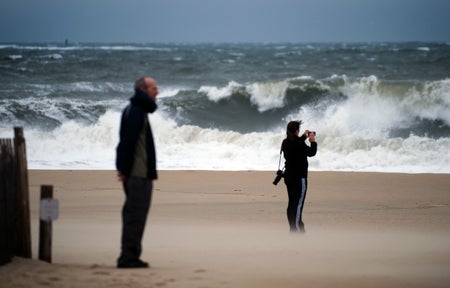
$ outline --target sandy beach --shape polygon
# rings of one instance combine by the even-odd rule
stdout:
[[[450,287],[450,174],[411,174],[332,172],[311,172],[307,197],[303,216],[306,230],[304,234],[290,233],[285,214],[287,197],[284,184],[272,185],[275,172],[160,171],[155,187],[143,243],[143,260],[150,262],[151,269],[118,270],[115,266],[120,244],[121,221],[120,214],[124,197],[121,186],[114,171],[31,170],[29,174],[33,251],[33,259],[14,258],[12,263],[0,267],[0,287],[244,287]],[[60,203],[59,219],[53,223],[53,263],[49,264],[38,260],[39,203],[40,185],[54,185],[54,196]]]

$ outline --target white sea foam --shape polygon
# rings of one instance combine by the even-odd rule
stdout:
[[[385,137],[390,130],[409,126],[415,119],[441,120],[450,126],[450,80],[435,81],[427,83],[424,87],[416,87],[406,90],[403,95],[391,95],[392,91],[381,85],[380,81],[374,76],[365,77],[357,80],[351,80],[345,76],[341,76],[345,83],[338,90],[349,98],[345,101],[329,105],[324,109],[321,102],[318,107],[312,106],[302,106],[299,111],[287,117],[287,119],[302,119],[310,123],[319,123],[317,129],[328,135],[356,135],[370,139]]]
[[[211,101],[218,102],[219,100],[231,97],[234,91],[242,88],[247,92],[251,103],[256,106],[261,113],[271,109],[283,107],[286,91],[289,85],[287,81],[254,83],[243,85],[231,80],[227,86],[219,88],[215,86],[203,86],[197,91],[200,93],[206,94]]]
[[[168,87],[164,87],[159,89],[159,93],[157,97],[160,98],[165,98],[172,97],[178,94],[183,88]]]
[[[450,127],[450,79],[446,79],[439,81],[427,82],[421,90],[414,88],[409,91],[409,93],[402,102],[403,107],[405,107],[405,112],[411,115],[417,116],[421,118],[431,119],[434,120],[439,119],[444,121]]]
[[[25,84],[28,86],[36,93],[40,96],[46,96],[50,94],[57,93],[53,96],[61,96],[67,94],[67,92],[98,92],[99,94],[103,93],[116,92],[124,93],[126,95],[131,93],[132,86],[128,83],[121,83],[103,82],[99,83],[84,81],[80,81],[82,82],[78,82],[59,84]]]
[[[11,60],[18,60],[23,58],[23,56],[19,54],[20,55],[10,55],[7,57]]]
[[[272,82],[258,83],[254,83],[247,87],[247,91],[251,94],[250,98],[251,102],[257,106],[259,111],[262,112],[272,109],[276,108],[280,108],[284,106],[284,102],[286,91],[288,87],[287,81],[279,81],[281,82],[270,83]]]
[[[428,52],[432,50],[428,47],[418,47],[417,50],[419,51]]]
[[[387,90],[375,76],[352,80],[344,76],[334,76],[345,82],[339,90],[347,96],[347,100],[322,107],[322,103],[303,105],[298,111],[286,116],[284,122],[294,119],[303,119],[302,129],[317,130],[319,149],[318,155],[310,159],[310,169],[316,170],[371,171],[419,173],[423,172],[440,173],[450,173],[450,139],[446,137],[434,139],[426,136],[409,135],[405,138],[389,137],[389,131],[419,117],[438,119],[449,123],[449,80],[435,81],[405,91],[403,97],[389,97]],[[242,133],[203,128],[192,125],[178,125],[162,108],[150,117],[156,143],[159,169],[263,170],[275,170],[278,164],[279,145],[284,137],[284,127],[260,133]],[[71,110],[84,111],[89,102],[72,101],[68,99],[28,99],[16,99],[18,106],[28,105],[32,111],[44,111],[47,116],[58,120],[62,124],[49,132],[25,126],[29,168],[61,169],[114,169],[115,149],[118,139],[118,129],[123,99],[96,101],[96,105],[110,108],[93,123],[69,120],[62,107],[69,105]],[[256,91],[251,95],[259,95],[260,99],[254,100],[260,109],[274,106],[279,99],[283,99],[284,84],[275,83],[273,88],[255,84],[258,89],[279,91],[277,99],[270,98],[265,105],[263,96]],[[242,89],[242,85],[231,81],[222,91],[206,87],[200,89],[213,100],[228,97],[233,89]],[[177,95],[181,88],[162,88],[161,97],[170,97]],[[11,137],[12,131],[0,126],[0,137]],[[2,105],[1,113],[8,115],[8,107]],[[87,110],[86,118],[90,117]]]
[[[313,113],[303,111],[307,118],[301,129],[311,128],[318,131],[319,153],[310,160],[310,170],[370,171],[419,173],[423,172],[438,173],[450,173],[450,138],[435,139],[410,135],[408,139],[368,136],[366,127],[353,128],[361,130],[348,134],[344,124],[333,126],[331,121],[314,121]],[[178,125],[161,111],[149,116],[156,144],[159,169],[253,170],[276,170],[278,163],[279,147],[284,135],[284,130],[281,126],[277,131],[258,133],[242,133],[212,129],[206,129],[190,125]],[[98,119],[96,123],[88,125],[69,120],[50,132],[25,127],[29,167],[35,169],[115,169],[115,149],[118,139],[118,128],[121,112],[108,111]],[[11,131],[0,127],[0,138],[11,137]],[[349,121],[348,117],[341,121]]]
[[[202,93],[207,95],[208,98],[212,101],[217,102],[222,99],[227,98],[229,98],[232,94],[234,89],[238,88],[241,86],[238,82],[230,81],[227,86],[220,88],[219,88],[215,86],[202,86],[198,91],[198,93]]]
[[[114,169],[120,114],[133,92],[129,69],[121,69],[124,63],[141,63],[140,72],[149,70],[160,80],[159,109],[151,118],[160,169],[276,170],[279,148],[287,121],[294,119],[303,119],[302,129],[316,130],[319,147],[318,155],[310,159],[311,170],[382,171],[411,172],[440,172],[449,173],[450,82],[445,63],[449,48],[438,43],[354,44],[265,44],[261,45],[155,44],[79,44],[68,46],[51,44],[0,45],[5,70],[0,100],[0,137],[12,137],[12,126],[24,126],[30,168],[99,168]],[[230,63],[239,63],[239,69],[230,74]],[[353,59],[354,65],[341,65],[343,59]],[[426,74],[420,72],[424,65],[431,67]],[[308,71],[308,76],[299,76],[300,71]],[[168,61],[175,65],[160,65],[162,61]],[[338,74],[327,78],[326,71]],[[71,73],[61,73],[62,69],[68,69]],[[33,81],[20,81],[28,77]],[[64,67],[59,64],[67,59]]]
[[[114,124],[118,121],[118,113],[108,112],[100,118],[96,124],[86,126],[73,121],[68,121],[64,123],[56,129],[50,132],[46,132],[34,130],[25,130],[25,135],[27,142],[27,153],[30,168],[41,168],[52,169],[56,168],[71,169],[84,169],[88,168],[97,169],[114,169],[114,145],[117,141],[117,130],[118,124]]]
[[[54,60],[58,60],[63,58],[64,57],[60,54],[54,53],[56,54],[51,54],[40,56],[41,58]]]

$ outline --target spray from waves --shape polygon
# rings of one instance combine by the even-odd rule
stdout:
[[[227,87],[220,89],[214,87],[206,88],[204,87],[200,88],[199,92],[205,92],[210,100],[217,101],[240,91],[244,92],[249,97],[251,104],[257,106],[259,112],[264,112],[272,109],[281,108],[285,106],[284,98],[288,85],[287,80],[274,83],[270,82],[260,83],[254,83],[243,86],[235,82],[230,82]]]
[[[84,82],[78,82],[58,84],[41,84],[25,83],[20,85],[24,92],[23,94],[15,94],[7,98],[1,99],[2,92],[5,94],[16,89],[15,85],[6,85],[0,89],[0,116],[2,120],[0,126],[4,126],[8,123],[13,126],[22,126],[31,127],[47,131],[55,129],[69,121],[80,122],[81,124],[88,125],[96,123],[102,115],[109,111],[120,111],[123,107],[125,100],[132,95],[130,83],[113,83],[109,82],[99,83],[82,81]],[[162,88],[160,94],[160,98],[169,97],[177,94],[180,90],[175,88]]]
[[[450,98],[450,80],[445,80],[428,82],[424,84],[416,84],[397,82],[392,83],[381,81],[375,76],[365,77],[358,79],[349,79],[345,76],[341,78],[344,84],[338,87],[339,92],[346,96],[346,100],[333,103],[324,109],[313,109],[314,112],[318,113],[318,117],[307,116],[313,121],[322,123],[321,127],[326,135],[360,135],[370,139],[375,139],[390,136],[394,137],[398,136],[407,137],[412,134],[437,138],[450,136],[450,124],[448,112],[450,108],[449,102]],[[303,115],[309,112],[302,109]]]
[[[440,135],[436,129],[428,131],[432,137],[449,136],[447,129],[450,125],[450,79],[420,83],[413,83],[406,81],[389,82],[380,80],[375,76],[364,77],[354,79],[344,75],[340,76],[335,75],[326,79],[317,80],[307,76],[299,77],[276,82],[241,84],[232,81],[225,87],[201,87],[198,92],[205,94],[210,101],[218,102],[236,97],[246,98],[250,100],[250,104],[257,107],[258,112],[262,113],[280,109],[288,112],[294,106],[296,111],[283,119],[309,118],[314,121],[327,121],[333,123],[329,132],[336,131],[341,131],[347,135],[353,132],[364,132],[368,137],[375,136],[379,137],[381,134],[372,135],[372,131],[378,131],[384,135],[388,133],[395,133],[403,129],[411,128],[411,124],[423,121],[435,122],[443,128]],[[318,115],[317,117],[308,117],[308,111]],[[414,129],[410,129],[413,134]]]
[[[450,126],[450,79],[440,81],[428,82],[418,87],[414,87],[409,95],[404,99],[402,104],[406,107],[405,112],[411,115],[415,114],[419,117],[425,119],[440,119],[448,126]]]
[[[43,99],[48,98],[86,99],[99,100],[123,97],[123,95],[130,94],[130,90],[132,86],[128,83],[97,82],[83,81],[78,82],[56,83],[5,83],[0,89],[0,100],[17,99],[22,99],[25,97],[39,97]],[[12,93],[12,91],[19,90],[20,89],[21,93]],[[2,96],[4,95],[8,95],[8,97]]]
[[[314,83],[312,86],[308,86],[308,83],[303,83],[300,85],[296,85],[296,81],[300,81],[311,80],[311,77],[306,76],[291,79],[283,80],[276,82],[262,82],[246,84],[240,84],[234,81],[229,82],[227,86],[223,87],[207,86],[202,86],[198,91],[198,93],[206,95],[209,100],[216,102],[229,98],[235,95],[241,96],[249,99],[251,104],[257,107],[258,111],[261,113],[274,109],[282,108],[286,106],[286,96],[289,88],[291,90],[299,89],[303,91],[313,87]],[[319,80],[316,84],[322,85]]]
[[[156,143],[158,164],[158,169],[243,170],[275,170],[278,163],[279,147],[284,135],[284,129],[272,132],[263,132],[243,133],[202,128],[194,125],[178,125],[163,112],[157,112],[150,117]],[[363,134],[331,136],[318,129],[319,153],[309,160],[311,170],[358,171],[398,172],[417,173],[423,172],[434,173],[450,173],[450,160],[447,152],[450,147],[450,138],[433,139],[411,135],[405,139],[397,137],[373,139],[367,139]],[[80,169],[114,169],[115,149],[118,139],[118,127],[120,112],[108,111],[95,123],[86,125],[73,121],[67,121],[57,128],[47,132],[33,128],[25,130],[29,157],[29,167],[33,169],[51,169],[55,168]],[[314,127],[312,123],[306,122],[304,128]],[[5,132],[0,127],[0,137]]]
[[[264,129],[281,127],[283,123],[291,119],[303,119],[313,123],[319,123],[328,135],[358,133],[367,137],[407,137],[411,134],[436,138],[450,136],[450,104],[450,79],[417,83],[412,81],[391,81],[381,80],[374,76],[356,78],[334,75],[324,79],[317,79],[307,76],[297,77],[275,82],[250,83],[242,84],[232,81],[225,86],[203,86],[197,90],[180,90],[167,99],[163,99],[164,109],[177,118],[179,123],[188,123],[202,127],[228,129],[241,132],[260,131]],[[245,121],[233,122],[235,118],[245,119]],[[228,126],[220,126],[226,122]]]
[[[192,125],[178,125],[166,115],[158,112],[150,117],[156,143],[159,169],[244,170],[273,170],[277,167],[279,146],[284,136],[284,131],[243,133],[202,128]],[[362,134],[351,135],[331,136],[318,129],[319,154],[309,160],[311,170],[405,172],[412,173],[426,172],[437,173],[450,173],[450,160],[447,152],[450,147],[450,138],[434,139],[412,135],[405,139],[397,137],[393,138],[367,139]],[[29,163],[30,169],[114,169],[115,149],[118,139],[118,127],[120,112],[108,111],[95,123],[87,125],[74,121],[67,121],[57,128],[46,132],[39,129],[29,128],[25,130]],[[0,136],[5,137],[5,129],[0,128]],[[307,121],[304,128],[315,127]]]
[[[423,172],[448,173],[450,169],[450,157],[447,151],[450,147],[450,123],[448,119],[449,103],[449,80],[434,81],[423,84],[399,83],[388,83],[381,81],[374,76],[352,79],[342,76],[333,76],[334,80],[342,84],[334,87],[346,98],[322,107],[322,103],[302,106],[299,111],[288,116],[287,119],[302,119],[308,124],[309,128],[319,131],[320,156],[312,160],[313,166],[323,169],[355,171],[406,172]]]
[[[29,167],[33,169],[114,169],[114,146],[117,142],[118,117],[119,113],[108,111],[98,119],[96,123],[87,125],[73,120],[67,121],[55,129],[48,131],[32,128],[25,131],[27,143],[27,148]]]
[[[202,86],[198,89],[188,88],[178,89],[177,93],[161,99],[161,109],[168,113],[180,125],[188,124],[210,129],[231,130],[242,133],[273,131],[284,125],[286,115],[303,105],[312,101],[319,101],[327,91],[320,82],[308,77],[300,77],[291,79],[276,81],[246,83],[242,84],[232,80],[226,86]]]
[[[448,88],[449,80],[430,81],[425,83],[395,82],[382,81],[374,76],[352,79],[346,76],[333,76],[328,79],[317,81],[307,77],[291,80],[289,91],[313,93],[316,100],[303,102],[293,113],[283,117],[282,124],[264,136],[271,144],[253,150],[258,152],[246,151],[246,155],[273,155],[278,149],[279,141],[283,136],[284,123],[293,119],[303,119],[305,123],[304,127],[318,131],[319,153],[317,157],[310,160],[312,169],[329,170],[397,172],[423,172],[448,173],[450,169],[450,158],[447,152],[450,147],[448,113],[450,109],[448,102]],[[232,99],[238,90],[243,91],[245,87],[232,83],[222,90],[205,89],[209,94],[208,100],[222,101]],[[233,142],[222,132],[209,129],[204,130],[197,128],[201,131],[208,131],[208,139],[202,139],[199,143],[207,143],[214,135],[219,138],[225,137],[225,143]],[[244,138],[253,135],[255,141],[250,140],[242,147],[248,147],[252,150],[255,144],[268,143],[260,140],[256,140],[258,133],[237,133]],[[271,160],[260,166],[260,169],[269,169],[274,161],[273,157],[266,157]],[[287,91],[283,96],[283,101],[293,104]],[[220,93],[220,100],[214,98],[214,92]],[[229,153],[230,158],[238,159],[237,155]],[[228,163],[226,159],[220,159],[220,163]],[[247,93],[239,95],[249,97]]]
[[[87,100],[61,98],[35,97],[8,100],[0,100],[0,115],[5,123],[10,123],[14,126],[21,126],[32,127],[39,130],[47,131],[55,129],[69,121],[73,121],[88,125],[97,122],[100,116],[104,114],[109,110],[118,110],[123,101],[117,100]]]
[[[206,129],[191,125],[184,125],[178,126],[174,121],[168,121],[166,117],[162,114],[156,114],[151,117],[152,125],[155,135],[158,154],[159,164],[167,169],[188,169],[221,170],[255,170],[255,166],[262,170],[271,169],[272,161],[276,161],[276,153],[274,154],[272,148],[278,145],[279,135],[270,132],[258,133],[250,133],[244,134],[231,131],[221,131],[217,129]]]
[[[283,96],[286,94],[286,90],[289,84],[283,81],[281,82],[275,83],[253,84],[249,87],[248,91],[251,95],[250,99],[252,103],[258,106],[258,111],[263,112],[275,108],[280,108],[284,106]]]
[[[251,100],[254,83],[240,84],[232,81],[224,87],[204,86],[199,89],[171,87],[162,87],[160,109],[150,117],[156,142],[159,169],[256,170],[275,170],[278,163],[279,146],[284,136],[284,128],[287,121],[301,118],[305,123],[302,128],[318,131],[319,152],[317,156],[309,159],[311,170],[323,170],[450,173],[450,136],[448,121],[449,101],[449,80],[432,81],[421,83],[383,81],[374,76],[355,78],[344,76],[333,76],[320,80],[309,77],[290,78],[282,81],[268,82],[272,84],[283,82],[288,88],[262,82],[256,84],[263,90],[277,86],[278,98],[265,103],[261,100],[261,106]],[[80,98],[52,97],[47,96],[2,100],[0,115],[9,117],[8,123],[23,121],[26,125],[27,150],[29,154],[29,168],[114,169],[115,149],[117,141],[120,112],[126,103],[124,98],[95,100]],[[258,131],[232,129],[228,126],[218,127],[201,125],[193,116],[190,123],[177,121],[176,115],[167,107],[176,102],[177,111],[195,106],[194,115],[203,112],[204,119],[212,119],[223,110],[223,105],[242,98],[247,101],[236,101],[243,114],[236,114],[237,122],[264,126]],[[253,111],[255,117],[269,118],[275,111],[274,126],[268,128],[267,123],[243,120]],[[86,92],[92,88],[88,82],[68,85]],[[50,127],[45,127],[43,118],[56,122]],[[4,127],[0,127],[0,138],[9,133]],[[192,101],[186,93],[194,95],[197,101]],[[284,106],[277,108],[279,99],[283,100]],[[204,109],[206,103],[210,104],[211,111]],[[267,110],[263,109],[265,104],[273,108]],[[33,111],[45,111],[34,116]],[[231,123],[231,119],[225,119],[223,123]],[[220,99],[213,98],[222,92]]]
[[[214,86],[202,86],[198,91],[199,93],[206,94],[208,98],[212,101],[217,102],[221,100],[229,97],[235,93],[237,91],[241,90],[242,85],[234,81],[230,81],[226,87],[219,88]]]
[[[156,143],[159,169],[249,170],[261,170],[270,169],[277,157],[276,153],[272,153],[272,147],[278,145],[279,135],[271,133],[257,133],[243,134],[231,131],[220,131],[216,129],[204,129],[197,126],[189,125],[179,126],[163,113],[156,113],[150,117]],[[35,169],[115,169],[115,148],[118,142],[118,135],[120,112],[114,111],[107,111],[96,123],[86,124],[71,120],[50,131],[33,128],[25,129],[29,167]],[[0,127],[0,137],[11,137],[11,131]],[[270,160],[265,157],[261,157],[261,153],[268,153]],[[257,149],[259,153],[255,153]]]

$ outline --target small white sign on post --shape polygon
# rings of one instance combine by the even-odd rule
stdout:
[[[59,203],[58,199],[50,198],[43,198],[45,199],[41,199],[40,206],[40,219],[43,221],[52,221],[57,219],[59,215]]]

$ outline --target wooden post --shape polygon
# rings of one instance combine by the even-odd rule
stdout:
[[[0,265],[11,261],[12,257],[14,256],[15,244],[15,225],[14,220],[15,202],[15,192],[16,194],[15,184],[14,152],[12,139],[0,139]]]
[[[40,219],[39,242],[39,260],[45,261],[51,263],[52,261],[52,248],[51,250],[52,244],[52,221],[49,219],[46,220]],[[53,198],[53,186],[47,185],[41,185],[41,199]]]
[[[32,258],[31,243],[30,213],[29,204],[29,196],[27,163],[25,141],[22,127],[14,127],[14,132],[15,136],[14,140],[16,164],[16,218],[16,240],[15,255],[26,258]]]

